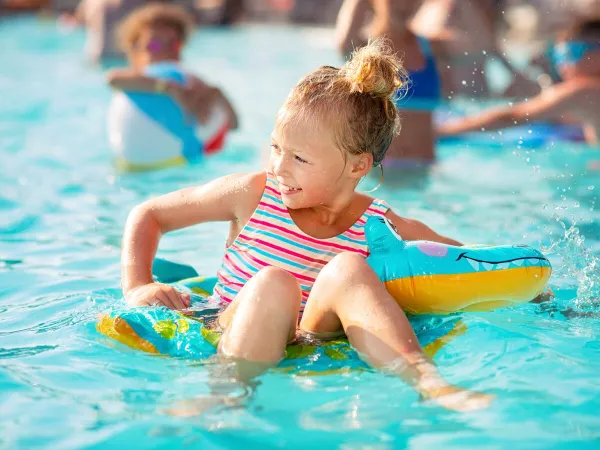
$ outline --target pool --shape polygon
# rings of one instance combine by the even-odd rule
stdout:
[[[0,72],[0,344],[0,448],[338,448],[342,449],[435,448],[597,448],[600,444],[600,325],[598,320],[600,232],[598,173],[587,172],[587,161],[600,158],[600,151],[577,144],[551,144],[542,149],[527,149],[505,144],[483,147],[467,143],[442,146],[440,162],[426,175],[387,175],[386,184],[377,194],[389,201],[398,213],[419,218],[441,232],[466,242],[491,243],[520,242],[546,248],[555,269],[551,283],[558,300],[544,306],[528,305],[509,310],[463,316],[469,330],[442,349],[435,358],[446,378],[463,386],[499,395],[491,409],[475,414],[457,414],[419,402],[416,394],[402,382],[373,371],[323,376],[295,376],[272,371],[263,376],[252,400],[244,407],[212,410],[196,418],[182,418],[162,413],[176,402],[207,393],[208,368],[200,362],[149,356],[108,340],[94,329],[98,315],[122,303],[119,282],[120,239],[128,210],[150,196],[199,183],[226,172],[256,170],[278,106],[296,79],[318,65],[336,62],[330,30],[249,27],[229,31],[201,30],[186,52],[191,67],[211,81],[220,81],[240,112],[243,128],[230,141],[229,150],[201,165],[139,175],[119,175],[113,170],[105,133],[105,116],[110,96],[99,70],[82,63],[83,33],[59,33],[53,22],[25,18],[0,22],[2,65]],[[218,266],[226,233],[221,225],[203,225],[164,237],[159,256],[193,265],[200,273],[213,274]]]

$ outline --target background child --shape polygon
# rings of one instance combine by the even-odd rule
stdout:
[[[201,123],[206,122],[212,113],[214,105],[218,102],[222,103],[226,110],[228,116],[230,129],[236,129],[238,125],[237,115],[229,101],[218,88],[210,86],[191,74],[187,74],[187,81],[185,85],[153,78],[144,74],[144,71],[149,65],[162,62],[180,62],[182,49],[193,29],[194,23],[182,7],[166,4],[151,4],[135,11],[125,19],[118,29],[118,43],[127,56],[130,67],[125,69],[116,69],[109,72],[106,79],[113,88],[121,90],[164,93],[170,96]]]
[[[438,130],[439,134],[445,136],[468,132],[503,128],[535,121],[568,121],[583,124],[588,143],[597,143],[600,131],[600,111],[597,106],[600,101],[600,21],[588,21],[580,24],[566,31],[555,45],[554,52],[557,68],[563,81],[546,89],[539,95],[519,104],[491,109],[472,116],[456,120],[443,125]]]
[[[385,166],[392,168],[414,168],[427,165],[435,159],[435,139],[433,125],[433,110],[439,105],[441,97],[441,82],[435,59],[428,41],[412,32],[410,28],[410,20],[421,5],[421,0],[394,1],[390,0],[345,0],[340,10],[336,26],[338,50],[345,56],[349,55],[353,49],[365,45],[369,38],[388,37],[395,51],[403,56],[403,64],[408,73],[409,81],[398,90],[396,105],[402,112],[402,122],[405,130],[391,144]]]
[[[203,222],[225,221],[230,223],[230,233],[214,296],[225,306],[217,322],[224,331],[218,353],[236,363],[241,378],[248,378],[281,361],[287,343],[295,339],[297,331],[320,339],[347,334],[352,345],[372,364],[403,378],[424,396],[452,409],[469,410],[487,406],[492,397],[463,390],[447,383],[425,356],[405,315],[364,259],[369,254],[363,225],[369,216],[385,217],[391,221],[405,240],[422,239],[457,244],[454,240],[441,236],[420,222],[398,216],[384,202],[355,191],[358,183],[374,167],[380,166],[398,127],[398,114],[393,102],[393,94],[402,82],[403,69],[389,47],[378,41],[359,50],[344,68],[322,67],[304,77],[291,92],[278,114],[272,137],[271,158],[267,172],[230,175],[200,187],[186,189],[151,200],[135,208],[128,219],[123,242],[122,267],[124,295],[130,305],[164,305],[178,310],[190,307],[190,298],[169,286],[153,282],[151,267],[161,234]]]

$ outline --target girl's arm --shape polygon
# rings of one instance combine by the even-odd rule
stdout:
[[[394,224],[403,240],[409,241],[418,240],[424,240],[457,246],[462,246],[463,244],[451,238],[440,235],[418,220],[401,217],[397,215],[390,209],[385,216],[387,218]]]
[[[129,215],[125,229],[122,248],[122,290],[129,304],[142,305],[149,305],[157,302],[180,309],[190,302],[169,286],[154,284],[152,276],[152,264],[161,236],[168,232],[205,222],[224,221],[245,223],[252,213],[259,201],[265,186],[266,176],[264,172],[248,174],[236,174],[220,178],[202,186],[185,189],[150,200],[134,208]]]
[[[344,56],[351,54],[354,49],[364,44],[364,39],[361,35],[361,29],[364,24],[366,14],[369,8],[369,4],[368,0],[345,0],[338,14],[336,25],[336,39],[338,51]]]

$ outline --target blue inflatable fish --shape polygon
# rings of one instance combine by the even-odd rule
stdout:
[[[425,241],[403,241],[392,223],[382,217],[370,217],[365,225],[367,242],[371,253],[367,260],[387,289],[405,311],[414,314],[445,314],[462,311],[485,311],[508,306],[516,305],[530,301],[542,292],[551,274],[551,265],[547,258],[538,250],[522,245],[488,246],[465,246],[461,247]]]

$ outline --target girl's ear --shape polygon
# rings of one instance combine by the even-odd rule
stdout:
[[[363,153],[361,154],[352,156],[351,170],[351,174],[353,178],[360,179],[367,175],[371,169],[373,164],[373,155],[370,153]]]

